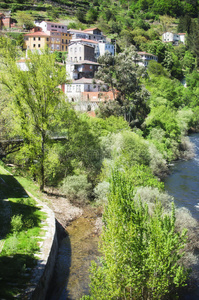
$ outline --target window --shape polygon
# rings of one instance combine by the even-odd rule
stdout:
[[[79,89],[79,85],[76,85],[76,90],[78,93]]]
[[[40,48],[40,44],[38,44],[38,48]]]
[[[66,52],[67,50],[67,45],[66,47]]]
[[[94,66],[90,65],[90,69],[93,69],[93,67]]]
[[[74,50],[75,54],[77,52],[77,48],[75,46]]]
[[[66,39],[65,43],[67,44],[68,42]]]
[[[64,43],[64,39],[62,39],[62,43]]]
[[[64,26],[62,26],[62,29],[64,29]]]
[[[56,45],[56,49],[59,50],[60,48],[60,46],[58,45]]]
[[[57,28],[57,25],[55,25],[55,28]]]
[[[61,28],[61,26],[58,26],[58,28]]]
[[[34,49],[36,46],[36,44],[33,44]]]
[[[88,85],[88,91],[90,91],[90,85]]]
[[[51,27],[54,27],[54,25],[51,25]]]
[[[64,50],[64,46],[62,44],[62,50]]]
[[[80,62],[81,60],[81,55],[79,58]]]
[[[46,38],[47,41],[49,41],[49,38]]]
[[[38,41],[42,40],[40,39],[42,38],[38,37]]]
[[[33,38],[34,42],[36,39],[34,36]]]

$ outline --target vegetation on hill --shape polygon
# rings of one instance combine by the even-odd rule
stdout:
[[[63,82],[63,72],[55,62],[56,54],[44,53],[40,56],[32,53],[27,72],[19,70],[15,62],[21,55],[19,48],[14,46],[8,38],[0,37],[0,88],[1,92],[0,105],[0,126],[6,137],[11,138],[21,135],[25,143],[18,153],[7,156],[5,160],[13,163],[39,183],[42,190],[47,186],[57,186],[61,193],[82,205],[89,202],[98,205],[105,204],[103,240],[101,247],[103,256],[100,268],[93,266],[92,273],[91,288],[93,299],[102,299],[102,290],[104,299],[119,297],[123,299],[140,299],[163,299],[169,295],[174,296],[182,286],[187,283],[188,269],[191,263],[190,259],[184,259],[190,263],[184,266],[180,250],[188,242],[185,257],[194,257],[193,248],[189,247],[190,241],[183,232],[183,228],[175,224],[175,210],[171,204],[171,200],[164,190],[164,184],[160,181],[168,172],[168,162],[181,158],[190,158],[193,154],[192,148],[186,135],[192,130],[199,130],[198,73],[199,57],[198,44],[198,8],[197,1],[165,1],[161,0],[115,1],[76,1],[72,2],[61,0],[53,7],[54,2],[36,4],[34,14],[46,10],[45,19],[55,20],[61,10],[59,5],[73,8],[74,26],[97,26],[110,37],[116,39],[117,53],[115,58],[107,54],[99,59],[101,65],[95,77],[104,81],[112,90],[117,89],[114,101],[104,103],[99,107],[96,118],[92,118],[85,114],[75,111],[72,105],[65,102],[61,90],[57,90],[57,85]],[[186,43],[175,46],[161,42],[161,34],[168,30],[187,33]],[[145,51],[158,56],[158,63],[151,60],[146,71],[136,65],[132,58],[137,56],[136,50]],[[177,215],[190,222],[183,225],[188,228],[188,237],[196,224],[186,210]],[[26,8],[27,2],[16,1],[12,11],[17,13],[21,4]],[[65,138],[53,143],[51,138],[61,136]],[[9,2],[4,2],[7,7],[14,5]],[[154,235],[154,228],[158,229],[158,236]],[[186,78],[186,87],[180,82]]]

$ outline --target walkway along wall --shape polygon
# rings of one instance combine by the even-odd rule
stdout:
[[[37,264],[33,271],[32,276],[31,285],[25,291],[23,299],[36,300],[44,300],[49,286],[50,281],[52,277],[53,271],[58,250],[58,244],[56,226],[56,222],[54,214],[52,210],[45,204],[38,199],[33,196],[32,194],[27,191],[30,197],[34,198],[36,201],[38,206],[41,210],[47,214],[47,218],[44,223],[44,227],[42,229],[46,232],[42,242],[40,242],[40,250],[39,254],[34,255],[39,259]]]

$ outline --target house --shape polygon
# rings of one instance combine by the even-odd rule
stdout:
[[[82,60],[96,61],[95,56],[95,51],[93,46],[84,44],[78,41],[71,41],[71,42],[68,48],[68,61],[73,62],[71,61],[75,62],[84,61]]]
[[[158,57],[155,55],[145,52],[137,52],[137,54],[138,54],[140,58],[136,61],[137,64],[141,66],[147,67],[150,61],[153,60],[157,62],[158,62]]]
[[[24,46],[23,48],[28,50],[43,49],[47,46],[50,46],[50,33],[48,32],[43,32],[37,31],[39,32],[34,32],[27,34],[24,35]]]
[[[76,110],[85,111],[93,111],[97,108],[98,108],[99,103],[108,100],[113,100],[113,93],[111,92],[104,92],[103,89],[106,89],[106,86],[103,86],[101,81],[96,81],[94,84],[92,78],[82,78],[77,80],[73,80],[71,84],[65,84],[65,92],[67,95],[69,102],[73,102],[75,104],[75,108]]]
[[[173,44],[174,45],[178,45],[179,42],[182,42],[184,45],[185,41],[185,35],[187,34],[183,33],[178,33],[166,32],[164,33],[163,33],[162,37],[162,41],[165,42],[169,43],[167,42],[169,42]]]
[[[95,59],[96,59],[100,56],[104,55],[106,51],[110,52],[114,57],[115,53],[115,47],[114,45],[103,40],[98,41],[85,39],[81,38],[77,39],[72,38],[72,41],[70,42],[80,42],[80,43],[94,47]]]
[[[101,40],[106,40],[106,36],[104,35],[103,34],[101,30],[100,30],[97,27],[93,28],[89,28],[82,31],[89,35],[89,39],[94,40],[100,41]]]
[[[72,29],[68,29],[68,32],[73,35],[73,39],[79,39],[95,40],[97,41],[102,40],[106,40],[106,36],[102,34],[101,30],[100,30],[97,28],[88,28],[90,29],[80,30]]]
[[[53,51],[66,51],[68,50],[68,46],[70,42],[71,36],[68,35],[70,34],[60,32],[58,31],[45,31],[47,32],[39,31],[35,31],[37,32],[33,32],[24,35],[24,49],[31,50],[40,49],[44,49],[48,47]]]
[[[67,28],[67,26],[63,24],[59,23],[52,22],[46,21],[41,21],[43,22],[38,23],[40,22],[35,22],[35,24],[40,27],[41,27],[43,32],[53,31],[57,32],[66,33],[64,34],[68,33]]]
[[[75,80],[83,77],[88,78],[94,78],[94,73],[98,70],[99,64],[96,62],[91,61],[87,60],[83,60],[85,61],[73,62],[67,62],[66,65],[66,71],[70,78]]]
[[[15,26],[16,25],[16,21],[9,16],[7,16],[3,13],[0,13],[0,30],[2,30],[4,28],[10,28]]]

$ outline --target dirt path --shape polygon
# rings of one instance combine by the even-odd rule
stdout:
[[[95,232],[100,233],[102,226],[102,209],[100,206],[99,208],[88,206],[84,206],[83,208],[73,204],[66,198],[61,196],[56,196],[54,192],[54,195],[52,195],[46,194],[46,200],[47,200],[50,207],[54,212],[55,216],[58,221],[62,226],[65,230],[71,223],[71,222],[81,217],[82,215],[85,219],[86,218],[90,217],[92,214],[92,218],[94,222]]]

